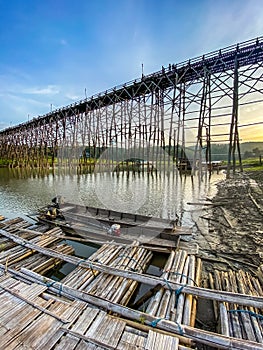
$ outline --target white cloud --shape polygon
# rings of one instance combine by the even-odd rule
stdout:
[[[64,46],[68,45],[68,43],[65,39],[61,39],[60,42],[61,45]]]
[[[77,101],[84,98],[83,96],[80,96],[76,94],[72,93],[67,93],[65,94],[65,98],[66,98],[73,101]]]
[[[192,38],[192,45],[195,52],[199,55],[231,45],[237,44],[256,37],[262,35],[263,27],[263,9],[261,0],[257,0],[253,1],[231,1],[233,2],[223,1],[215,2],[211,1],[207,3],[206,12],[205,16],[200,24],[196,29]]]
[[[41,87],[43,88],[37,87],[31,87],[23,89],[21,92],[25,94],[40,95],[52,95],[60,93],[59,87],[55,85],[49,85],[46,87]]]

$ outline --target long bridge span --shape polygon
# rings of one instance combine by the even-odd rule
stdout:
[[[237,165],[242,169],[242,158],[240,147],[243,130],[254,124],[253,117],[263,107],[263,37],[237,44],[178,64],[171,64],[154,73],[139,78],[46,114],[21,124],[0,131],[0,157],[8,160],[11,167],[22,166],[37,167],[54,166],[58,158],[68,164],[87,163],[106,153],[109,161],[118,150],[125,153],[124,158],[146,158],[145,149],[159,148],[167,153],[176,167],[186,158],[196,169],[196,164],[211,164],[213,146],[224,143],[228,144],[227,151],[228,172]]]

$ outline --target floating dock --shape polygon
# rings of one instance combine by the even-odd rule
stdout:
[[[0,300],[1,304],[0,317],[0,349],[98,349],[172,349],[192,349],[206,346],[219,349],[263,349],[263,293],[260,279],[246,271],[220,271],[215,269],[210,272],[208,285],[204,288],[202,261],[193,251],[181,246],[170,250],[159,277],[147,273],[147,269],[153,257],[154,252],[135,241],[129,245],[110,242],[103,244],[89,257],[85,259],[75,256],[74,249],[65,238],[64,232],[59,228],[50,228],[45,225],[35,225],[22,218],[0,221]],[[213,331],[201,327],[197,317],[202,299],[212,304],[217,322],[217,329]],[[63,279],[57,280],[50,278],[53,268],[66,262],[72,264],[73,268]],[[143,295],[137,297],[138,291],[142,285],[147,287]],[[202,308],[202,313],[209,311]]]

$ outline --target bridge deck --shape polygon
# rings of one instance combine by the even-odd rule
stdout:
[[[259,38],[225,48],[175,65],[174,64],[159,71],[105,91],[86,99],[53,111],[31,121],[0,131],[0,135],[13,132],[23,127],[26,128],[33,124],[43,125],[51,121],[57,121],[64,118],[68,115],[71,115],[74,110],[78,113],[82,113],[113,104],[125,100],[129,100],[149,93],[156,90],[166,89],[179,83],[193,81],[203,78],[206,73],[214,74],[234,69],[236,60],[239,67],[256,64],[263,61],[263,36]]]

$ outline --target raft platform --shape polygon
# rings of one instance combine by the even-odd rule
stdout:
[[[65,240],[64,232],[59,228],[50,228],[46,225],[35,225],[21,218],[10,219],[0,222],[0,300],[1,304],[0,317],[0,348],[9,349],[77,349],[124,349],[177,349],[184,350],[207,345],[219,349],[263,349],[263,319],[262,315],[263,303],[263,293],[261,284],[257,277],[243,271],[222,273],[216,270],[210,273],[210,286],[203,288],[202,261],[193,251],[180,247],[170,250],[160,276],[153,276],[146,272],[154,253],[150,248],[142,247],[135,241],[130,245],[111,242],[103,244],[89,257],[85,259],[75,256],[73,247]],[[219,320],[217,331],[209,331],[198,327],[198,309],[202,300],[210,301]],[[73,265],[72,272],[59,281],[48,277],[54,268],[66,262]],[[137,294],[142,285],[149,287],[139,299]]]

